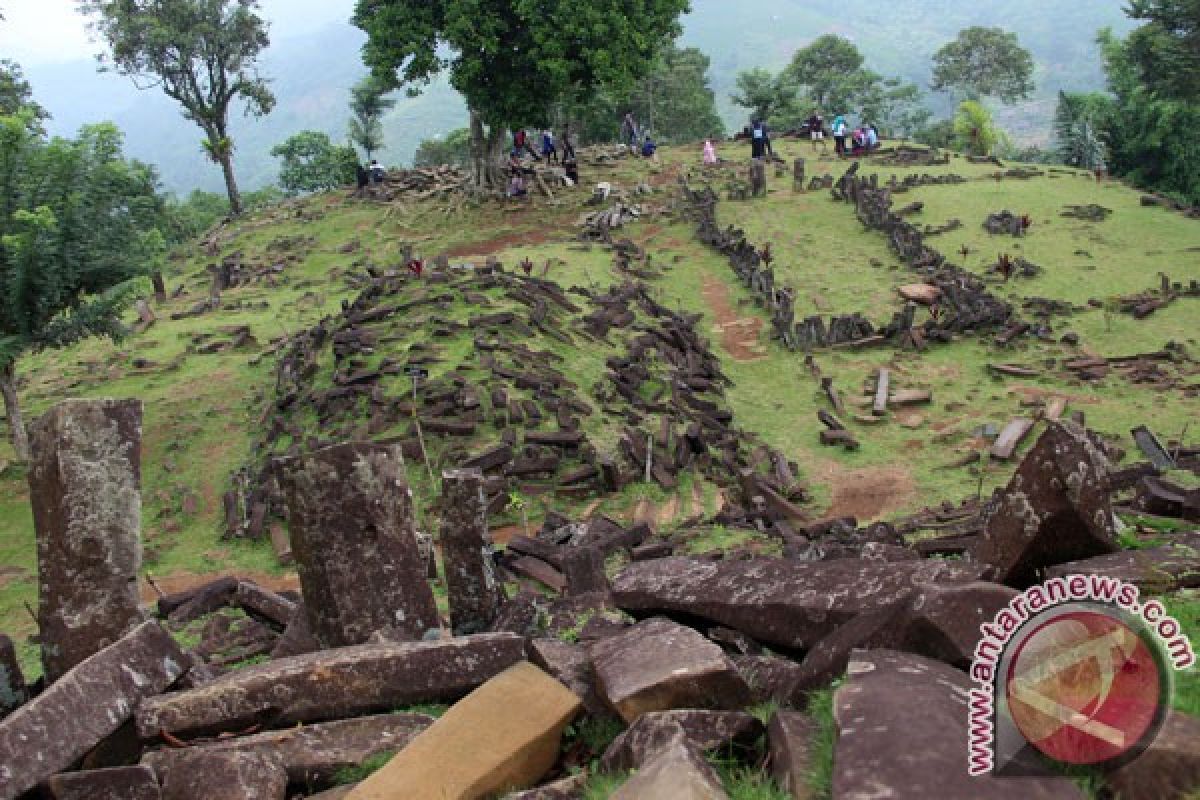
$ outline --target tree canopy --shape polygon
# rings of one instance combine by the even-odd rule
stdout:
[[[1200,0],[1131,0],[1127,12],[1130,17],[1146,23],[1133,32],[1128,39],[1127,57],[1138,72],[1142,84],[1165,98],[1196,103],[1200,96]]]
[[[383,116],[395,106],[396,99],[388,96],[390,91],[389,87],[373,75],[369,75],[352,88],[350,107],[352,114],[349,124],[348,134],[351,142],[363,150],[368,161],[372,159],[375,152],[384,147]]]
[[[774,121],[775,117],[794,114],[799,88],[784,74],[774,75],[768,70],[760,67],[739,73],[736,79],[737,92],[729,98],[738,106],[749,109],[753,118],[769,122]]]
[[[414,167],[430,167],[445,164],[465,166],[470,162],[469,137],[469,129],[461,128],[450,132],[443,137],[423,140],[418,147],[414,156]]]
[[[968,100],[960,104],[953,119],[953,144],[956,149],[974,156],[987,156],[992,154],[994,150],[1005,139],[1004,135],[997,127],[988,109],[977,101]]]
[[[232,211],[241,212],[241,201],[232,164],[233,142],[229,134],[229,113],[234,100],[242,101],[246,115],[259,116],[270,113],[276,101],[264,78],[258,72],[256,60],[269,43],[266,25],[258,14],[258,0],[79,0],[79,9],[92,17],[93,27],[110,49],[100,60],[118,72],[131,77],[139,88],[157,87],[182,106],[184,116],[199,126],[205,135],[202,146],[212,160],[221,166]]]
[[[352,22],[368,34],[363,53],[366,64],[390,85],[418,92],[442,71],[448,72],[450,84],[463,95],[478,124],[472,124],[473,148],[480,157],[482,125],[490,127],[489,158],[494,158],[503,140],[503,130],[512,126],[539,122],[554,103],[603,87],[630,87],[648,72],[660,47],[679,31],[678,16],[689,8],[686,0],[467,0],[358,0]]]
[[[292,136],[272,149],[271,154],[281,160],[279,184],[286,192],[293,193],[313,192],[334,189],[354,182],[358,159],[353,147],[347,145],[335,146],[327,134],[315,131],[303,131]]]
[[[817,108],[827,112],[840,113],[848,111],[856,99],[872,84],[879,80],[879,76],[863,67],[864,58],[854,43],[844,37],[828,34],[817,38],[809,45],[796,51],[787,72],[791,79],[806,89],[808,97]]]
[[[997,28],[988,28],[975,26],[962,30],[955,39],[938,50],[933,57],[934,67],[931,88],[937,91],[960,92],[973,100],[994,96],[1008,105],[1027,98],[1034,92],[1032,55],[1019,44],[1016,34]]]
[[[123,330],[118,316],[129,302],[133,279],[157,267],[166,247],[159,228],[163,204],[156,192],[157,178],[151,167],[123,159],[121,134],[111,123],[84,127],[76,140],[48,139],[30,127],[30,111],[0,117],[0,251],[0,384],[17,453],[28,454],[14,384],[15,360],[25,351],[62,346],[92,335],[119,336]]]

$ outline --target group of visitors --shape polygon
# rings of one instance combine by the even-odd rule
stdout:
[[[369,165],[364,167],[361,163],[356,164],[356,183],[359,194],[370,186],[377,186],[382,185],[386,176],[386,172],[376,159],[372,159]]]
[[[509,183],[507,194],[510,197],[520,197],[528,195],[528,178],[534,174],[534,169],[526,165],[523,159],[526,154],[536,162],[545,160],[547,164],[561,165],[569,182],[573,185],[577,185],[579,181],[578,165],[569,122],[562,124],[560,137],[556,138],[552,129],[547,128],[540,132],[541,150],[540,154],[534,149],[527,131],[523,128],[516,128],[512,131],[513,145],[508,161]]]
[[[852,156],[860,156],[878,148],[880,144],[880,138],[876,125],[864,123],[857,128],[850,129],[843,115],[838,115],[833,121],[833,137],[835,141],[835,151],[839,157]],[[849,151],[847,147],[847,140],[849,140]]]

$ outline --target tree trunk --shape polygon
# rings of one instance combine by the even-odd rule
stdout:
[[[242,212],[241,200],[233,168],[232,154],[227,147],[220,150],[219,160],[223,173],[232,214],[237,215]]]
[[[477,112],[471,111],[470,116],[470,152],[472,167],[472,178],[475,189],[482,192],[493,191],[504,191],[505,181],[502,166],[505,131],[501,126],[492,125],[490,131],[485,133],[483,120]]]
[[[28,461],[30,454],[28,439],[26,430],[21,412],[16,388],[15,369],[15,363],[11,362],[0,368],[0,394],[2,394],[7,416],[12,444],[18,458],[22,461]]]

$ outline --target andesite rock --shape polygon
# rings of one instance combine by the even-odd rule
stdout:
[[[607,702],[628,724],[644,713],[684,708],[707,708],[739,710],[749,703],[750,691],[722,649],[694,630],[662,618],[654,618],[640,623],[618,635],[595,642],[589,648],[597,678],[597,689]]]
[[[137,581],[142,555],[140,532],[141,501],[140,488],[142,405],[138,400],[72,400],[58,404],[30,426],[31,461],[28,476],[30,500],[37,537],[39,588],[38,622],[44,674],[51,683],[90,656],[121,639],[128,630],[144,620],[139,605]]]
[[[1200,719],[1172,709],[1167,714],[1163,726],[1145,752],[1132,761],[1118,768],[1108,775],[1107,782],[1122,800],[1183,800],[1194,797],[1200,784]]]
[[[62,773],[49,778],[39,787],[42,794],[50,800],[161,800],[161,791],[155,772],[147,766],[129,766],[105,769]]]
[[[778,711],[772,717],[767,727],[770,771],[773,778],[778,786],[796,800],[811,800],[814,794],[809,785],[809,776],[812,770],[817,731],[815,723],[804,713],[791,711]]]
[[[477,469],[447,471],[443,473],[441,541],[452,630],[458,635],[485,632],[494,621],[504,600],[502,589],[496,576],[487,521],[487,500],[482,472]]]
[[[398,713],[363,717],[297,727],[255,735],[225,739],[181,749],[165,748],[145,753],[141,761],[160,775],[167,774],[196,753],[234,753],[276,757],[287,773],[289,783],[295,785],[316,786],[332,784],[338,769],[356,766],[381,753],[398,752],[432,723],[434,718],[421,714]]]
[[[503,800],[580,800],[587,785],[588,774],[582,773],[531,789],[507,795]]]
[[[603,755],[600,764],[601,772],[618,773],[639,769],[656,754],[658,750],[670,743],[678,728],[682,728],[690,745],[701,752],[727,748],[735,744],[748,748],[753,746],[764,730],[761,722],[748,713],[733,711],[689,710],[644,713],[625,731],[614,740]]]
[[[159,777],[162,787],[162,800],[286,800],[287,774],[279,758],[263,753],[229,752],[200,752],[191,752]]]
[[[882,797],[943,798],[951,800],[1080,800],[1084,797],[1068,778],[971,777],[967,771],[966,749],[970,682],[966,674],[945,664],[919,656],[886,650],[853,652],[849,664],[847,681],[834,695],[834,716],[837,733],[834,756],[833,796],[842,800],[865,800]]]
[[[1145,593],[1166,593],[1182,589],[1200,587],[1200,533],[1172,534],[1170,542],[1160,546],[1137,550],[1125,550],[1084,560],[1065,563],[1045,569],[1046,578],[1063,577],[1076,574],[1098,575],[1112,578],[1135,585]]]
[[[728,800],[719,776],[713,768],[689,742],[683,728],[678,728],[669,742],[662,747],[624,784],[610,796],[610,800],[648,800],[652,798],[669,798],[673,800]]]
[[[1051,422],[986,516],[984,530],[972,549],[973,560],[993,568],[992,579],[1021,589],[1039,582],[1046,567],[1119,551],[1108,490],[1109,460],[1084,429],[1070,422]]]
[[[514,634],[487,634],[438,641],[397,644],[373,644],[318,652],[269,662],[233,672],[192,690],[163,695],[143,702],[136,714],[139,736],[150,740],[163,731],[181,737],[245,729],[251,725],[282,726],[384,712],[416,704],[454,701],[524,658],[524,641]]]
[[[37,785],[40,781],[71,766],[130,719],[139,703],[165,690],[184,673],[188,661],[170,635],[157,622],[146,622],[129,632],[122,639],[85,660],[0,723],[0,752],[6,755],[0,762],[0,799],[8,800]]]
[[[416,639],[441,625],[415,535],[410,493],[402,478],[402,453],[398,447],[351,443],[330,447],[300,458],[281,461],[281,481],[288,498],[290,533],[311,631],[324,647],[344,647],[365,642],[374,631],[391,625],[409,631]]]
[[[580,698],[586,711],[591,714],[612,713],[597,692],[595,675],[591,660],[586,650],[582,645],[565,642],[559,639],[537,638],[530,641],[527,647],[530,660],[558,680]]]
[[[738,630],[763,643],[786,648],[807,649],[859,614],[888,608],[909,595],[919,583],[963,583],[978,579],[982,568],[968,563],[933,560],[892,563],[849,558],[817,563],[765,558],[719,562],[702,559],[678,557],[631,564],[613,580],[613,600],[618,607],[636,614],[679,613],[712,621]]]
[[[348,795],[346,800],[408,800],[412,798],[438,798],[442,800],[481,800],[505,791],[535,786],[558,759],[562,733],[581,708],[578,697],[532,664],[521,662],[490,680],[451,708],[380,770],[365,780]]]
[[[297,604],[276,593],[249,581],[240,581],[233,596],[234,603],[251,615],[264,620],[281,629],[286,629],[297,608]]]

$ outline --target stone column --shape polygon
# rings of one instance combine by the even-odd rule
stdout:
[[[416,540],[410,492],[402,477],[402,455],[398,448],[349,442],[281,463],[281,481],[288,500],[291,544],[303,591],[310,629],[318,642],[327,649],[364,643],[375,631],[390,627],[417,639],[441,625]]]
[[[450,609],[451,626],[455,634],[464,635],[488,630],[495,618],[504,598],[494,573],[491,542],[487,525],[487,503],[482,472],[477,469],[447,471],[443,473],[442,516],[441,539]]]
[[[140,451],[142,407],[138,400],[72,400],[57,405],[31,426],[31,462],[28,478],[37,542],[39,578],[39,623],[44,673],[50,683],[87,658],[119,640],[132,627],[142,621],[136,582],[141,563],[140,516]]]
[[[567,583],[567,593],[572,596],[598,592],[606,593],[610,590],[605,569],[605,560],[603,552],[597,547],[570,547],[564,552],[562,569]]]

